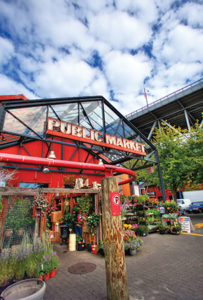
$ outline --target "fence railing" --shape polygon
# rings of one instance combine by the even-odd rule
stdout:
[[[128,114],[125,116],[127,119],[139,112],[144,110],[150,107],[167,99],[184,91],[189,89],[194,86],[195,86],[201,82],[203,82],[203,78],[182,88],[177,90],[176,91],[169,94],[157,100],[156,100],[153,102],[140,108],[129,114]]]

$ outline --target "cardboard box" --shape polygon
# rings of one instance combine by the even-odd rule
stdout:
[[[55,211],[57,212],[52,212],[51,215],[51,222],[55,223],[59,222],[59,221],[62,217],[62,211]]]

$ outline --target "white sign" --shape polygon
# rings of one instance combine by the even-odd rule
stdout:
[[[178,220],[182,227],[182,231],[184,232],[191,233],[191,225],[192,225],[190,217],[179,217],[179,218]]]

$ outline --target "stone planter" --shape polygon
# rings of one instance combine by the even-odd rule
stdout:
[[[129,249],[129,254],[132,256],[136,255],[137,251],[136,249]]]
[[[3,299],[10,300],[14,300],[18,299],[25,300],[43,300],[43,297],[45,293],[46,288],[46,284],[44,281],[37,279],[25,279],[27,280],[23,280],[11,285],[4,290],[1,294],[1,297],[3,297]]]

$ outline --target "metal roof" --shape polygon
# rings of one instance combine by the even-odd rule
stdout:
[[[188,126],[193,126],[198,119],[201,124],[202,119],[203,105],[203,79],[199,79],[201,80],[195,82],[160,99],[132,113],[127,115],[126,118],[147,137],[150,138],[150,133],[152,130],[153,126],[157,126],[164,120],[172,126],[184,128],[188,128]]]

